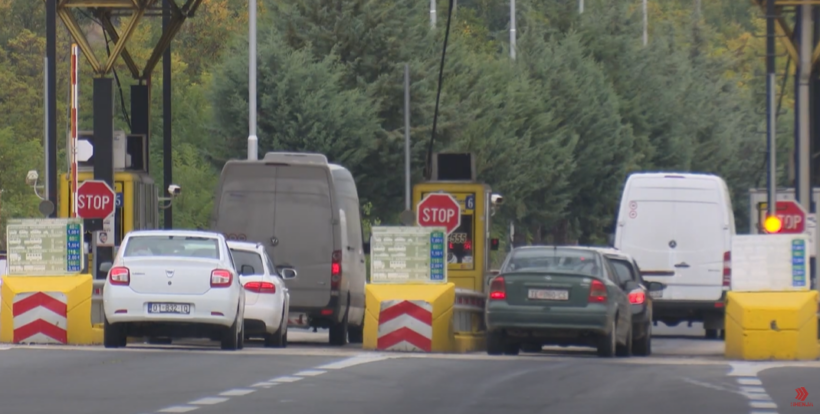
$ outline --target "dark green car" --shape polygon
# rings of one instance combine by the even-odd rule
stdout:
[[[491,279],[485,314],[487,330],[487,352],[491,355],[507,354],[514,355],[521,351],[539,351],[543,345],[588,346],[596,348],[599,356],[607,357],[631,355],[632,327],[630,302],[627,295],[619,285],[616,272],[597,250],[580,247],[544,246],[528,246],[515,249],[508,254],[497,275]]]

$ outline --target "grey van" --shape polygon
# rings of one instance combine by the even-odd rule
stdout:
[[[271,152],[259,161],[231,160],[224,165],[216,192],[211,227],[232,240],[244,240],[262,243],[273,257],[277,257],[280,265],[293,267],[299,272],[297,277],[286,281],[291,296],[289,326],[323,328],[330,328],[329,341],[331,345],[343,345],[348,342],[361,344],[364,320],[366,272],[364,256],[369,247],[363,241],[359,202],[354,179],[347,169],[327,162],[323,154]]]

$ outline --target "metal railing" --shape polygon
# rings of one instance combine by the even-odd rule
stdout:
[[[454,332],[465,332],[472,333],[484,331],[484,318],[485,300],[486,298],[484,293],[466,289],[456,288],[456,294],[454,306],[453,321],[453,328]]]

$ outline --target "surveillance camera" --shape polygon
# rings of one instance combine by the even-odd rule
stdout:
[[[168,188],[168,193],[172,196],[178,196],[180,193],[181,195],[181,187],[177,185],[173,184],[170,184]]]
[[[38,180],[39,179],[39,175],[37,171],[35,170],[31,170],[27,173],[26,178],[26,184],[32,186],[34,186]]]
[[[492,194],[491,196],[491,200],[492,204],[496,205],[500,205],[503,204],[503,196],[502,196],[498,194]]]

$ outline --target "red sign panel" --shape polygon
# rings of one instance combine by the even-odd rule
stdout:
[[[86,219],[104,219],[114,213],[116,205],[116,195],[114,191],[108,184],[103,181],[95,180],[91,180],[82,182],[77,191],[77,216]]]
[[[416,208],[417,222],[419,226],[428,227],[445,227],[448,235],[461,225],[461,217],[460,206],[457,200],[449,194],[443,193],[432,193],[417,204]]]

